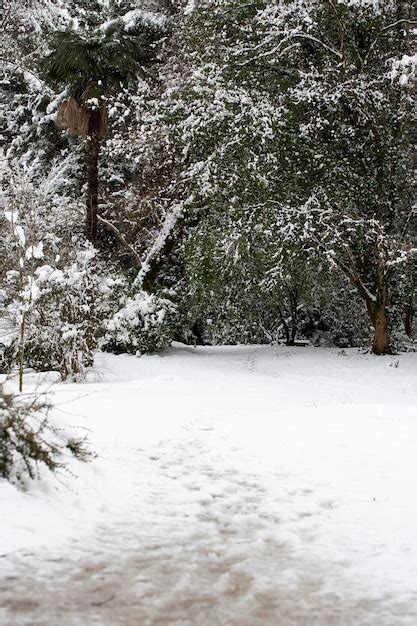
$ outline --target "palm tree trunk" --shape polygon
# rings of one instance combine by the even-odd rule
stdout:
[[[86,210],[86,237],[95,247],[97,239],[97,220],[98,198],[98,166],[100,146],[99,127],[100,129],[100,114],[95,111],[91,113],[89,123],[89,135],[87,140],[86,153],[87,187]]]

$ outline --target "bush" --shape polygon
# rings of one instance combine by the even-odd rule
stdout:
[[[36,398],[20,397],[5,393],[0,384],[0,476],[13,483],[23,488],[27,486],[28,479],[33,480],[39,478],[41,468],[45,467],[52,472],[65,468],[68,455],[76,457],[80,460],[87,461],[93,456],[88,449],[86,437],[73,437],[56,427],[47,418],[49,407],[47,403]]]
[[[127,299],[123,307],[106,324],[107,331],[103,343],[103,349],[110,352],[119,353],[124,352],[138,354],[157,352],[163,350],[171,343],[174,334],[176,307],[172,300],[141,291],[134,296]]]
[[[87,368],[93,365],[94,352],[107,330],[103,322],[112,317],[126,299],[125,293],[129,290],[129,283],[126,277],[98,256],[97,252],[88,245],[75,253],[67,250],[63,251],[65,258],[52,260],[52,254],[48,252],[51,263],[45,263],[45,255],[39,258],[30,258],[33,267],[27,267],[24,292],[20,287],[19,272],[11,270],[6,275],[7,290],[5,297],[4,318],[0,318],[0,324],[4,337],[4,344],[0,344],[0,372],[9,373],[18,363],[22,322],[24,315],[24,365],[37,371],[58,371],[63,379],[71,378],[74,382],[82,379]]]
[[[38,371],[54,370],[59,372],[63,381],[69,377],[76,381],[82,377],[86,368],[93,364],[93,350],[96,345],[96,305],[97,277],[92,270],[93,251],[87,250],[77,254],[73,262],[59,269],[45,265],[38,268],[35,273],[38,295],[31,312],[25,338],[25,364]]]

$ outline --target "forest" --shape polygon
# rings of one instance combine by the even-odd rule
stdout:
[[[408,586],[417,565],[416,541],[417,510],[410,501],[415,490],[417,301],[416,119],[416,2],[405,0],[5,0],[0,17],[0,501],[7,514],[0,523],[0,621],[6,625],[169,626],[407,626],[415,624],[415,592]],[[29,593],[23,606],[14,594],[31,587],[38,581],[42,600]],[[140,545],[142,562],[119,559]],[[284,549],[283,579],[275,571]],[[189,562],[180,548],[186,545],[194,552]],[[372,583],[369,568],[380,572]]]
[[[281,2],[228,0],[191,2],[165,0],[139,3],[120,1],[54,3],[47,1],[11,2],[3,17],[2,59],[2,151],[1,282],[2,326],[10,339],[2,341],[2,367],[5,372],[19,362],[36,370],[58,370],[63,377],[76,377],[92,363],[94,349],[144,354],[165,349],[173,340],[198,344],[241,344],[308,341],[314,345],[370,348],[377,355],[413,348],[415,335],[416,220],[413,170],[415,138],[413,52],[415,25],[412,2]]]

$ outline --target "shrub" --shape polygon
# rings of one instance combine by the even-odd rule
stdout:
[[[78,253],[72,262],[60,269],[45,265],[38,268],[35,273],[38,296],[33,306],[25,337],[25,364],[37,371],[55,370],[59,372],[63,381],[70,376],[74,381],[82,377],[86,368],[93,364],[93,350],[96,344],[96,317],[95,312],[97,284],[97,277],[92,270],[93,251],[87,250]]]
[[[53,425],[48,418],[49,405],[44,401],[34,397],[21,396],[5,393],[0,384],[0,476],[24,489],[30,480],[39,478],[41,467],[48,468],[52,473],[65,468],[69,455],[84,461],[89,460],[92,456],[85,437],[74,437]]]
[[[127,299],[123,307],[106,324],[107,331],[103,343],[103,349],[110,352],[120,353],[125,352],[137,354],[150,353],[160,351],[167,347],[172,340],[174,334],[176,305],[169,299],[142,291]]]

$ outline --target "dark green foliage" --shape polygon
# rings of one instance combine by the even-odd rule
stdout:
[[[47,423],[45,419],[38,422],[36,430],[28,426],[24,417],[20,413],[4,418],[0,427],[0,476],[10,480],[14,474],[18,482],[23,482],[25,473],[29,478],[34,479],[38,476],[38,464],[44,464],[49,470],[54,471],[61,466],[59,460],[59,447],[44,440]],[[20,468],[16,472],[15,464],[20,462]]]
[[[64,454],[66,450],[73,456],[82,461],[89,461],[93,455],[89,450],[86,437],[70,437],[51,423],[47,416],[49,408],[46,402],[36,398],[18,397],[4,392],[0,386],[0,477],[10,481],[23,488],[27,487],[27,479],[33,480],[39,478],[41,468],[46,468],[52,472],[56,472],[65,468],[67,460]]]
[[[18,350],[17,341],[13,339],[5,343],[0,343],[0,374],[9,374],[16,363]]]
[[[54,88],[66,87],[68,96],[73,96],[81,103],[93,98],[101,98],[133,85],[139,75],[143,75],[142,68],[156,61],[156,43],[162,33],[149,24],[144,23],[128,31],[124,27],[124,22],[120,19],[112,21],[108,27],[99,28],[92,32],[83,33],[72,31],[55,32],[51,42],[51,51],[40,63],[41,70],[47,82]]]
[[[100,322],[122,307],[108,326],[103,345],[109,350],[139,352],[163,349],[173,338],[222,343],[288,341],[303,336],[320,345],[363,345],[369,342],[377,315],[382,311],[390,331],[412,340],[415,333],[416,261],[416,216],[411,207],[414,198],[412,153],[414,140],[412,62],[401,63],[412,54],[412,2],[309,2],[262,0],[198,0],[193,6],[185,0],[153,0],[141,6],[173,15],[174,36],[166,38],[162,20],[148,18],[131,0],[96,1],[76,0],[68,10],[78,21],[74,31],[69,19],[53,22],[50,52],[41,64],[42,74],[63,99],[74,95],[83,109],[108,108],[111,133],[101,142],[98,216],[108,221],[99,223],[97,243],[102,255],[123,266],[125,284],[103,316],[103,297],[90,309],[90,298],[69,288],[68,313],[62,285],[39,299],[39,332],[27,336],[26,359],[33,367],[76,374],[80,361],[66,368],[66,355],[82,353],[81,371],[98,339],[103,340]],[[68,227],[76,234],[69,247],[80,245],[79,198],[84,194],[79,141],[57,133],[52,120],[61,100],[45,112],[51,97],[19,70],[11,72],[4,86],[9,108],[2,133],[8,144],[17,138],[11,153],[23,155],[36,173],[52,162],[67,161],[63,173],[53,183],[54,204],[45,204],[45,231],[62,238],[70,205],[60,201],[65,193],[75,201]],[[130,290],[132,279],[166,223],[173,222],[171,234],[153,259],[144,282]],[[175,315],[168,309],[162,325],[141,289],[156,294],[175,291]],[[33,71],[41,48],[38,41],[27,49]],[[146,71],[147,83],[135,79]]]
[[[261,325],[269,336],[280,318],[287,338],[304,326],[291,312],[299,307],[321,320],[325,301],[328,321],[341,336],[334,341],[357,343],[358,336],[367,336],[362,314],[358,314],[358,298],[375,331],[373,350],[377,353],[389,351],[389,325],[399,322],[392,310],[404,306],[403,290],[411,297],[416,272],[407,270],[416,245],[416,225],[413,210],[413,163],[412,62],[404,69],[401,62],[412,54],[411,4],[328,2],[299,3],[256,0],[243,4],[237,0],[200,1],[181,31],[184,49],[191,60],[182,81],[175,80],[163,108],[174,153],[185,154],[182,170],[184,207],[198,217],[184,249],[185,272],[190,284],[185,303],[191,321],[215,320],[217,329],[239,328],[238,337],[259,340],[254,328]],[[220,341],[236,340],[233,330],[220,335]],[[344,310],[348,312],[340,325],[334,316]],[[401,66],[396,76],[392,70],[395,58]],[[350,281],[350,288],[340,289],[340,282]],[[292,317],[291,328],[285,329],[288,317]],[[345,323],[351,317],[350,333]],[[204,332],[213,335],[213,326]]]

